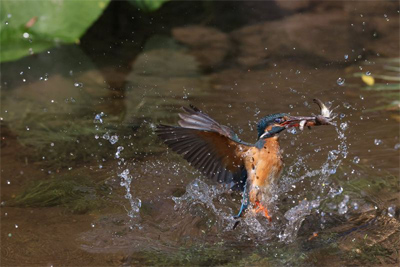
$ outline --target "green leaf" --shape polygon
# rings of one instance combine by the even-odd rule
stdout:
[[[0,3],[0,62],[15,60],[27,55],[40,52],[50,48],[60,43],[68,43],[79,42],[79,39],[99,16],[100,16],[110,0],[100,0],[82,1],[68,0],[46,1],[26,1],[3,0]]]
[[[151,12],[157,10],[166,2],[170,0],[129,0],[130,3],[135,6],[147,12]]]

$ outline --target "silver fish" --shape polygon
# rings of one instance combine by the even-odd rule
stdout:
[[[312,100],[314,101],[313,102],[317,104],[320,108],[320,115],[321,115],[326,118],[330,118],[331,116],[332,111],[328,109],[324,103],[320,100],[316,98]]]

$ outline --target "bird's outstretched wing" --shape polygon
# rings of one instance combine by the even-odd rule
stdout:
[[[182,155],[188,162],[213,180],[226,183],[235,183],[239,188],[243,188],[247,175],[244,165],[243,155],[252,145],[241,141],[237,136],[229,127],[221,125],[194,106],[190,106],[190,108],[183,107],[184,113],[179,114],[181,120],[178,122],[180,126],[176,126],[158,125],[156,131],[159,137],[174,151]]]

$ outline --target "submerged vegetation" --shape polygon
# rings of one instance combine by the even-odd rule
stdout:
[[[9,202],[9,206],[28,207],[42,207],[63,206],[70,212],[77,214],[81,214],[101,208],[104,204],[103,197],[108,191],[107,186],[100,184],[95,184],[92,180],[85,176],[69,174],[70,175],[55,176],[49,179],[32,182],[24,188],[26,189]]]
[[[362,81],[367,85],[362,88],[362,90],[375,91],[379,93],[379,96],[383,97],[383,100],[377,101],[386,103],[385,105],[381,105],[374,108],[373,110],[385,110],[400,111],[400,58],[393,58],[391,59],[383,59],[377,60],[376,64],[380,68],[372,73],[369,71],[365,73],[358,72],[354,74],[354,77],[361,77]]]

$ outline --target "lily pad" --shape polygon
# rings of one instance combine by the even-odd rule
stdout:
[[[160,8],[165,2],[170,1],[168,0],[129,0],[130,3],[135,6],[145,11],[150,12],[154,11]]]
[[[27,55],[40,52],[50,48],[60,43],[78,43],[80,38],[92,24],[102,13],[110,1],[108,0],[75,1],[60,0],[56,1],[0,1],[0,42],[1,46],[0,55],[0,61],[2,62],[15,60]]]

